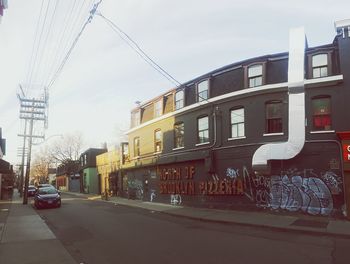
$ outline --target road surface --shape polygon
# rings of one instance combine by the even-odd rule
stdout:
[[[213,263],[217,264],[234,263],[285,263],[301,264],[305,263],[328,264],[342,263],[346,264],[350,263],[350,240],[323,236],[316,236],[286,232],[278,232],[263,228],[256,228],[233,225],[203,222],[179,217],[175,217],[152,211],[99,201],[62,194],[62,207],[55,209],[43,209],[37,211],[69,252],[78,263],[90,264],[117,263],[125,264],[130,263],[175,264],[184,263],[199,264]]]

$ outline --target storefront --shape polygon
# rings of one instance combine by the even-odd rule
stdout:
[[[346,215],[349,220],[350,218],[350,131],[345,131],[347,132],[338,132],[337,134],[341,141],[343,154],[343,163],[344,183],[344,191],[346,207]]]

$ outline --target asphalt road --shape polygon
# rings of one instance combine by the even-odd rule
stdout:
[[[234,263],[285,263],[291,263],[295,264],[312,263],[321,264],[350,263],[350,240],[321,236],[314,236],[285,232],[278,232],[267,229],[246,227],[222,224],[208,223],[168,215],[137,208],[128,207],[100,201],[93,201],[64,194],[62,208],[52,209],[43,209],[37,211],[69,252],[78,263],[90,264],[119,263],[123,264],[134,263],[149,263],[153,264],[182,263],[200,264],[213,263],[217,264]]]

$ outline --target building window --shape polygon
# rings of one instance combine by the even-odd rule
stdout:
[[[123,142],[121,143],[122,157],[122,164],[125,164],[125,162],[129,161],[129,146],[127,142]]]
[[[154,116],[155,118],[161,116],[163,111],[162,110],[163,102],[162,104],[162,99],[157,101],[154,104]]]
[[[176,92],[175,97],[175,110],[176,110],[180,109],[184,107],[184,90],[179,90],[181,91]]]
[[[244,122],[245,118],[244,117],[244,108],[237,108],[239,109],[235,109],[231,110],[231,138],[237,138],[244,137],[245,135],[245,131]]]
[[[322,97],[320,98],[316,98],[312,99],[312,103],[313,121],[313,131],[331,130],[331,101],[330,97]]]
[[[312,74],[313,78],[317,78],[324,77],[328,76],[328,54],[320,54],[312,56]]]
[[[248,87],[250,88],[258,86],[261,86],[263,83],[263,65],[261,64],[258,64],[248,67],[248,76],[247,74],[248,82]]]
[[[154,136],[155,148],[155,152],[161,152],[162,146],[162,133],[160,129],[156,130],[155,129]]]
[[[175,148],[179,148],[184,147],[184,123],[182,122],[174,125],[174,144]]]
[[[205,143],[209,142],[209,120],[208,116],[206,116],[197,119],[198,129],[198,138],[197,140],[198,144]]]
[[[282,102],[280,101],[271,101],[267,103],[266,104],[266,133],[282,133]]]
[[[138,110],[136,111],[131,113],[131,127],[134,127],[140,125],[140,110]]]
[[[207,100],[209,97],[209,80],[205,80],[197,84],[197,102],[204,101],[202,100]]]
[[[136,157],[140,156],[140,139],[139,137],[135,137],[134,140],[134,156]]]

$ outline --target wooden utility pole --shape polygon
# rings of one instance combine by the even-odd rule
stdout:
[[[24,137],[23,149],[25,151],[25,143],[28,138],[28,147],[27,160],[26,171],[24,181],[24,187],[23,204],[28,204],[28,197],[27,193],[29,182],[30,170],[31,156],[31,152],[32,148],[33,138],[42,138],[42,139],[46,138],[42,135],[33,135],[34,121],[42,121],[46,123],[47,119],[46,113],[47,101],[47,95],[45,89],[45,94],[43,99],[36,99],[34,98],[30,99],[26,98],[23,93],[23,96],[18,95],[20,102],[20,119],[24,119],[26,123],[25,124],[25,129],[24,134],[19,134],[18,136]],[[28,135],[26,129],[27,121],[29,121],[29,131]],[[22,162],[22,168],[24,168],[24,151],[23,151]]]
[[[21,198],[23,194],[24,174],[24,168],[26,147],[26,136],[25,136],[27,132],[27,120],[25,120],[24,135],[23,139],[23,143],[22,156],[21,167],[20,184],[19,188],[20,196]]]

